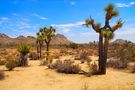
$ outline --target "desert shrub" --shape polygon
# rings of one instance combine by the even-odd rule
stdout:
[[[134,73],[135,73],[135,65],[134,65],[131,72]]]
[[[37,53],[33,52],[32,51],[29,55],[30,60],[38,60],[39,59],[39,55]]]
[[[49,68],[52,69],[57,69],[61,64],[62,66],[62,61],[60,60],[58,60],[54,63],[49,65]]]
[[[89,70],[86,74],[86,76],[90,77],[92,75],[98,74],[98,67],[96,63],[95,62],[91,63],[90,64],[91,60],[88,60],[87,63]]]
[[[6,61],[4,60],[0,60],[0,65],[5,65]]]
[[[78,48],[78,45],[75,43],[70,43],[69,46],[69,48],[76,49]]]
[[[0,71],[0,80],[4,79],[5,75],[3,71]]]
[[[130,60],[126,60],[116,59],[111,59],[107,61],[107,66],[110,67],[117,68],[118,69],[122,69],[127,68],[129,61]]]
[[[51,68],[56,69],[57,72],[71,74],[76,74],[80,72],[81,70],[80,66],[78,65],[73,64],[74,62],[70,60],[66,60],[62,62],[62,61],[59,60],[57,61],[53,64],[52,65],[51,67],[50,65]]]
[[[80,55],[80,59],[82,63],[83,63],[88,60],[89,60],[89,53],[86,51],[82,51]]]
[[[6,67],[9,71],[13,70],[16,66],[17,68],[17,63],[13,60],[8,60],[5,65],[6,65]]]

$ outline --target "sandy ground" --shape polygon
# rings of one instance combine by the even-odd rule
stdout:
[[[5,79],[0,81],[0,90],[135,90],[135,74],[132,74],[114,70],[112,69],[108,69],[107,71],[107,75],[103,75],[97,76],[87,77],[83,75],[63,74],[58,73],[53,70],[50,70],[48,69],[44,66],[39,66],[40,61],[31,61],[29,62],[30,66],[29,67],[23,68],[19,67],[14,69],[14,71],[6,71],[6,68],[3,66],[0,67],[1,70],[4,70],[6,76]],[[84,89],[84,88],[88,88],[89,89]]]

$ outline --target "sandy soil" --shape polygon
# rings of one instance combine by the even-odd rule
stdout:
[[[0,81],[0,90],[135,90],[135,74],[132,74],[114,70],[112,69],[108,69],[107,71],[107,75],[103,75],[97,76],[87,77],[83,75],[79,75],[63,74],[58,73],[52,70],[47,69],[45,66],[39,66],[40,61],[31,61],[29,62],[30,66],[25,68],[15,68],[14,71],[6,71],[6,68],[3,66],[0,67],[0,70],[4,70],[6,76],[5,79]],[[84,89],[84,88],[88,88],[89,89]]]

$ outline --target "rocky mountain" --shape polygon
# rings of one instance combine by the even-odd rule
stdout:
[[[126,40],[121,39],[117,39],[111,43],[116,44],[124,44],[128,42],[133,43],[131,44],[135,44],[133,42]]]
[[[35,44],[36,40],[36,37],[30,36],[24,37],[26,36],[19,36],[15,38],[12,38],[6,35],[7,34],[1,34],[0,32],[0,44],[7,45],[13,45],[21,43],[31,44]],[[60,34],[58,34],[52,39],[51,44],[55,45],[62,44],[70,44],[71,42],[71,41],[67,39],[64,35]]]

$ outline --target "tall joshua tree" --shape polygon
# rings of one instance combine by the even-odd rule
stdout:
[[[95,20],[90,17],[90,19],[86,19],[85,22],[85,26],[87,27],[92,26],[93,29],[98,33],[99,33],[99,63],[98,61],[99,69],[99,74],[106,74],[106,68],[107,56],[108,46],[109,40],[113,35],[114,31],[115,31],[120,28],[122,27],[123,23],[121,19],[118,20],[115,25],[111,27],[109,21],[113,18],[118,16],[119,15],[118,11],[115,10],[115,6],[113,4],[109,4],[108,6],[104,8],[105,12],[106,12],[105,19],[105,24],[102,28],[100,23],[96,23],[93,21]]]
[[[41,58],[42,54],[42,48],[44,41],[43,37],[41,32],[38,32],[37,34],[37,38],[36,42],[37,46],[37,53],[39,53],[39,57]]]
[[[46,59],[48,62],[49,50],[49,46],[52,39],[55,35],[55,30],[56,32],[55,27],[54,29],[51,25],[49,28],[43,27],[45,28],[40,28],[39,34],[40,32],[42,36],[44,41],[45,41],[46,47],[46,52],[47,50],[46,54],[47,53]]]

